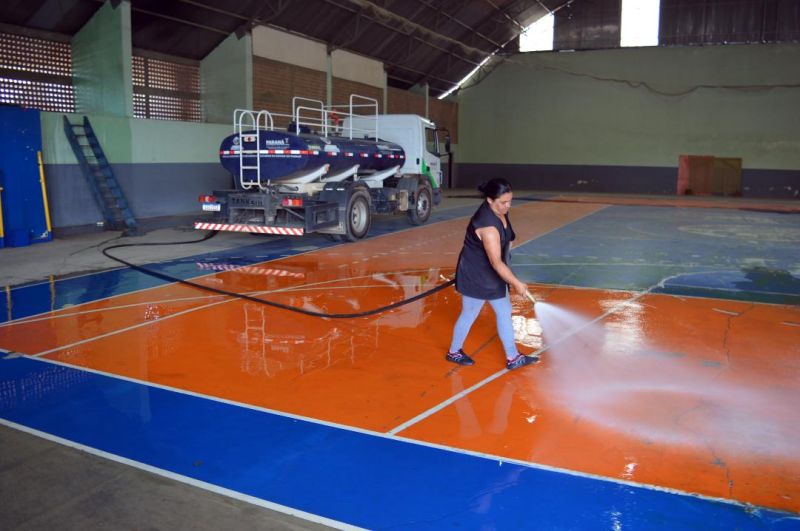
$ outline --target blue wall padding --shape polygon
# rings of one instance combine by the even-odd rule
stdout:
[[[37,242],[51,240],[51,235],[47,228],[37,156],[37,151],[42,150],[40,115],[38,110],[7,106],[0,106],[0,185],[3,189],[2,196],[3,217],[6,246],[23,246]]]

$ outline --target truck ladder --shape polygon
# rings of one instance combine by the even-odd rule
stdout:
[[[261,175],[261,159],[260,155],[261,145],[261,130],[272,131],[274,126],[271,114],[265,110],[261,110],[255,116],[251,110],[237,109],[234,112],[234,134],[238,135],[239,143],[239,180],[241,187],[245,190],[256,187],[263,190],[270,183],[262,184]],[[244,181],[245,170],[254,170],[256,175],[256,182]],[[244,165],[245,154],[255,156],[256,165]],[[252,126],[254,133],[244,134],[243,129]]]

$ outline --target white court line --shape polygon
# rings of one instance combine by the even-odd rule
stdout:
[[[0,326],[19,325],[72,317],[87,315],[94,313],[107,312],[126,309],[155,304],[168,304],[178,302],[186,302],[224,297],[228,296],[219,294],[220,295],[212,295],[169,299],[153,301],[148,301],[124,305],[112,306],[84,311],[68,313],[62,313],[50,316],[34,318],[21,318],[21,320],[0,324]],[[60,311],[70,310],[72,306],[60,308]]]
[[[484,386],[508,372],[508,369],[503,369],[479,382],[420,414],[388,431],[387,433],[391,435],[395,435],[401,431],[427,418],[461,398]],[[664,278],[647,289],[639,293],[635,296],[616,305],[593,320],[573,330],[569,330],[564,336],[554,343],[536,351],[533,355],[538,355],[567,339],[582,329],[595,323],[613,313],[621,307],[635,302],[642,297],[653,292],[651,291],[658,287],[664,288],[666,282],[671,279],[683,276],[679,274]],[[676,295],[664,294],[657,294],[660,295],[678,297]],[[533,240],[528,240],[521,244],[523,245]],[[586,216],[583,216],[571,222],[577,221]]]
[[[193,312],[198,310],[210,308],[215,306],[232,302],[229,298],[224,300],[203,305],[178,312],[150,321],[146,321],[89,338],[63,345],[34,354],[27,355],[33,358],[38,358],[45,355],[102,339],[132,330],[151,325],[156,323],[160,323],[166,320]]]
[[[39,322],[72,317],[88,315],[94,313],[104,313],[115,311],[156,304],[167,304],[179,302],[189,302],[198,300],[215,299],[232,296],[219,294],[215,295],[156,300],[124,305],[112,306],[78,312],[64,313],[58,315],[28,319],[13,322],[13,325],[22,325]],[[325,288],[328,290],[340,290],[374,288],[385,288],[390,289],[395,288],[418,287],[417,283],[411,284],[377,285],[364,285],[332,286]],[[317,287],[305,287],[302,285],[298,287],[285,290],[289,292],[314,291],[318,289]],[[255,291],[257,292],[243,292],[242,295],[253,296],[271,292]],[[67,310],[72,307],[66,307],[61,310]],[[360,278],[358,277],[351,277],[354,279]]]
[[[552,267],[575,266],[616,266],[645,267],[662,266],[666,267],[687,268],[698,267],[704,264],[675,264],[653,263],[605,262],[558,262],[538,263],[534,262],[528,263],[518,263],[513,264],[517,267]],[[518,252],[516,256],[521,256]]]
[[[67,344],[34,354],[25,354],[30,357],[37,358],[55,352],[73,347],[143,327],[160,323],[170,319],[196,311],[202,310],[219,305],[244,300],[234,296],[230,296],[224,300],[191,308],[155,319],[136,324],[72,343]],[[291,286],[269,291],[251,292],[251,295],[268,295],[278,293],[288,293],[313,289],[328,284],[357,279],[372,278],[375,274],[371,274],[354,277],[338,278],[314,283]],[[425,269],[416,269],[397,272],[380,273],[384,275],[402,274],[412,272],[429,272],[430,268]],[[26,320],[15,324],[26,324]],[[389,286],[376,286],[384,289]]]
[[[259,410],[285,417],[298,419],[317,424],[332,426],[340,429],[367,434],[371,436],[393,439],[420,446],[428,447],[493,460],[502,464],[503,462],[515,464],[529,468],[538,469],[562,473],[573,476],[593,479],[604,482],[629,486],[706,500],[746,508],[751,506],[728,498],[720,498],[698,494],[689,493],[675,489],[640,483],[564,469],[487,454],[424,442],[390,434],[385,434],[357,428],[335,424],[315,419],[301,417],[286,413],[235,402],[156,384],[150,382],[137,380],[110,373],[106,373],[49,359],[37,358],[41,362],[64,366],[109,377],[133,382],[148,386],[161,388],[179,393],[230,404],[251,409]],[[44,434],[45,438],[49,438],[65,444],[77,447],[74,442],[62,441],[55,437]],[[648,292],[643,292],[634,298],[627,301],[623,304],[631,303]],[[123,462],[127,462],[122,459],[112,455],[108,458]],[[35,434],[32,430],[24,428],[18,428]],[[415,227],[404,230],[414,230],[422,227]],[[562,227],[557,227],[547,233],[557,230]],[[234,492],[233,497],[242,496]],[[387,235],[396,234],[396,232],[384,234]],[[132,466],[136,466],[135,462],[131,462]],[[272,260],[278,260],[285,257],[281,257]],[[500,371],[501,375],[507,371]],[[1,423],[7,423],[1,419]],[[595,211],[586,215],[594,214]]]
[[[34,282],[11,287],[11,290],[24,289],[54,282],[56,283],[94,275],[117,271],[124,269],[132,269],[127,266],[123,265],[105,269],[79,274],[51,280],[34,281]],[[185,256],[171,258],[167,258],[154,262],[150,262],[146,265],[163,264],[173,261],[182,260],[189,260],[201,255],[194,254]],[[343,243],[337,243],[332,245],[306,250],[290,256],[296,256],[343,245]],[[472,203],[463,205],[436,209],[440,212],[444,212],[472,206]],[[240,266],[238,267],[249,267],[254,265],[267,263],[289,257],[283,256],[268,260]],[[413,229],[418,227],[410,227],[383,234],[376,235],[369,239],[376,238]],[[225,252],[238,249],[241,245],[235,245],[229,248],[216,251],[211,251],[201,254],[207,254],[217,252]],[[438,220],[424,226],[430,226],[455,219],[461,219],[467,215],[445,220]],[[221,273],[224,271],[217,271],[202,276],[206,276],[217,273]],[[190,243],[180,244],[183,245],[190,245]],[[153,288],[143,288],[143,290],[151,289]],[[254,245],[259,244],[250,244],[245,246]],[[109,297],[119,296],[113,295]]]
[[[83,273],[72,276],[67,276],[58,279],[37,281],[27,284],[23,284],[11,287],[11,291],[33,287],[47,284],[54,283],[76,279],[101,273],[105,273],[125,269],[127,266],[122,265],[100,270]]]
[[[672,283],[667,286],[663,286],[664,290],[668,287],[679,288],[686,288],[701,291],[715,291],[735,293],[747,293],[763,295],[790,296],[799,297],[798,293],[787,292],[769,291],[750,289],[745,290],[734,288],[704,286],[700,286],[687,284]],[[775,303],[756,301],[749,301],[738,299],[721,299],[724,300],[730,300],[736,302],[748,302],[757,304],[774,305],[793,305],[789,303]],[[716,300],[720,300],[719,298],[711,297],[704,297],[700,295],[681,295],[681,296],[698,298]]]
[[[676,298],[681,300],[688,299],[694,299],[704,301],[711,301],[726,302],[749,305],[750,306],[797,306],[792,304],[744,300],[731,298],[731,299],[698,295],[692,295],[661,292],[650,292],[649,294],[654,297],[663,297]],[[538,286],[540,286],[547,290],[555,289],[564,290],[599,291],[611,293],[631,293],[635,290],[620,288],[607,288],[587,286],[545,283],[533,282]],[[691,285],[670,284],[669,287],[696,287]],[[715,291],[725,291],[721,288],[709,288]],[[730,289],[726,291],[737,292],[741,290]],[[770,294],[784,294],[773,292],[762,292]],[[785,295],[798,295],[791,293],[787,293]],[[668,286],[657,286],[664,289]],[[653,287],[647,289],[652,291]]]
[[[0,418],[0,424],[26,433],[106,459],[126,465],[211,492],[305,520],[344,530],[358,530],[363,529],[345,523],[245,494],[163,469],[88,446]]]
[[[320,251],[327,251],[345,246],[345,242],[316,248],[286,256],[279,256],[270,259],[252,263],[242,267],[249,267],[262,265],[298,256],[302,256]],[[79,303],[68,308],[74,308],[93,303],[170,286],[181,285],[177,282],[162,284],[92,300]],[[436,221],[420,226],[414,226],[369,237],[365,241],[389,236],[413,230],[420,229],[468,217],[468,215]],[[28,320],[33,317],[44,316],[67,308],[60,308],[56,310],[52,310],[0,323],[0,328]],[[126,269],[133,269],[126,266],[122,266],[76,276],[55,280],[55,282],[65,281],[84,276],[98,275],[111,271]],[[223,275],[231,271],[218,272],[211,272],[186,279],[193,282],[203,278]],[[168,261],[189,259],[209,253],[201,253],[201,255],[191,255],[154,262],[156,264],[162,264]],[[36,284],[23,285],[12,289],[20,289],[35,285],[45,284],[50,281],[43,281]],[[213,252],[222,252],[234,250],[238,247],[231,248]],[[464,207],[447,208],[442,210],[451,210]]]
[[[751,504],[728,498],[722,498],[665,487],[567,469],[480,452],[448,446],[331,422],[213,396],[128,377],[45,358],[37,358],[36,361],[64,367],[167,391],[270,414],[277,416],[383,439],[397,441],[405,443],[493,461],[499,464],[508,463],[531,469],[548,471],[581,478],[596,480],[601,482],[627,486],[731,505],[745,509],[753,508]],[[8,421],[0,418],[0,423],[37,435],[70,446],[82,449],[116,461],[138,467],[139,463],[76,443]],[[244,495],[232,490],[234,499]],[[764,507],[777,512],[786,512],[774,508]],[[224,494],[227,489],[213,490]],[[183,476],[174,477],[180,482]],[[219,488],[211,484],[212,489]],[[156,474],[161,469],[155,469]],[[142,464],[145,468],[150,465]]]
[[[388,431],[387,434],[394,435],[427,418],[456,401],[464,397],[509,372],[508,368],[501,370],[457,394]],[[602,314],[594,319],[566,332],[561,338],[551,344],[541,348],[532,354],[536,356],[541,354],[572,337],[583,329],[603,319],[616,311],[621,307],[629,305],[650,292],[657,285],[655,285],[640,293],[630,299],[618,303]]]

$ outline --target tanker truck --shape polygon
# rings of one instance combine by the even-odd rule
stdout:
[[[429,219],[433,206],[440,203],[442,175],[439,148],[440,135],[445,133],[424,117],[408,114],[392,115],[378,114],[378,100],[353,94],[348,104],[326,106],[321,101],[297,97],[292,100],[292,115],[239,109],[233,112],[233,133],[224,139],[220,147],[220,163],[233,176],[234,188],[199,196],[203,211],[213,213],[211,218],[195,222],[195,229],[301,236],[308,233],[321,233],[340,241],[357,241],[368,234],[374,214],[404,213],[411,224],[423,224]],[[276,126],[282,120],[288,122],[285,128]],[[449,137],[444,144],[449,153]]]

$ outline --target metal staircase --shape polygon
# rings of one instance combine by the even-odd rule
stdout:
[[[137,233],[137,223],[121,188],[103,151],[87,117],[84,116],[82,124],[72,124],[66,115],[62,118],[64,122],[64,130],[67,137],[97,204],[103,214],[106,228],[112,230],[122,230],[127,236]]]

